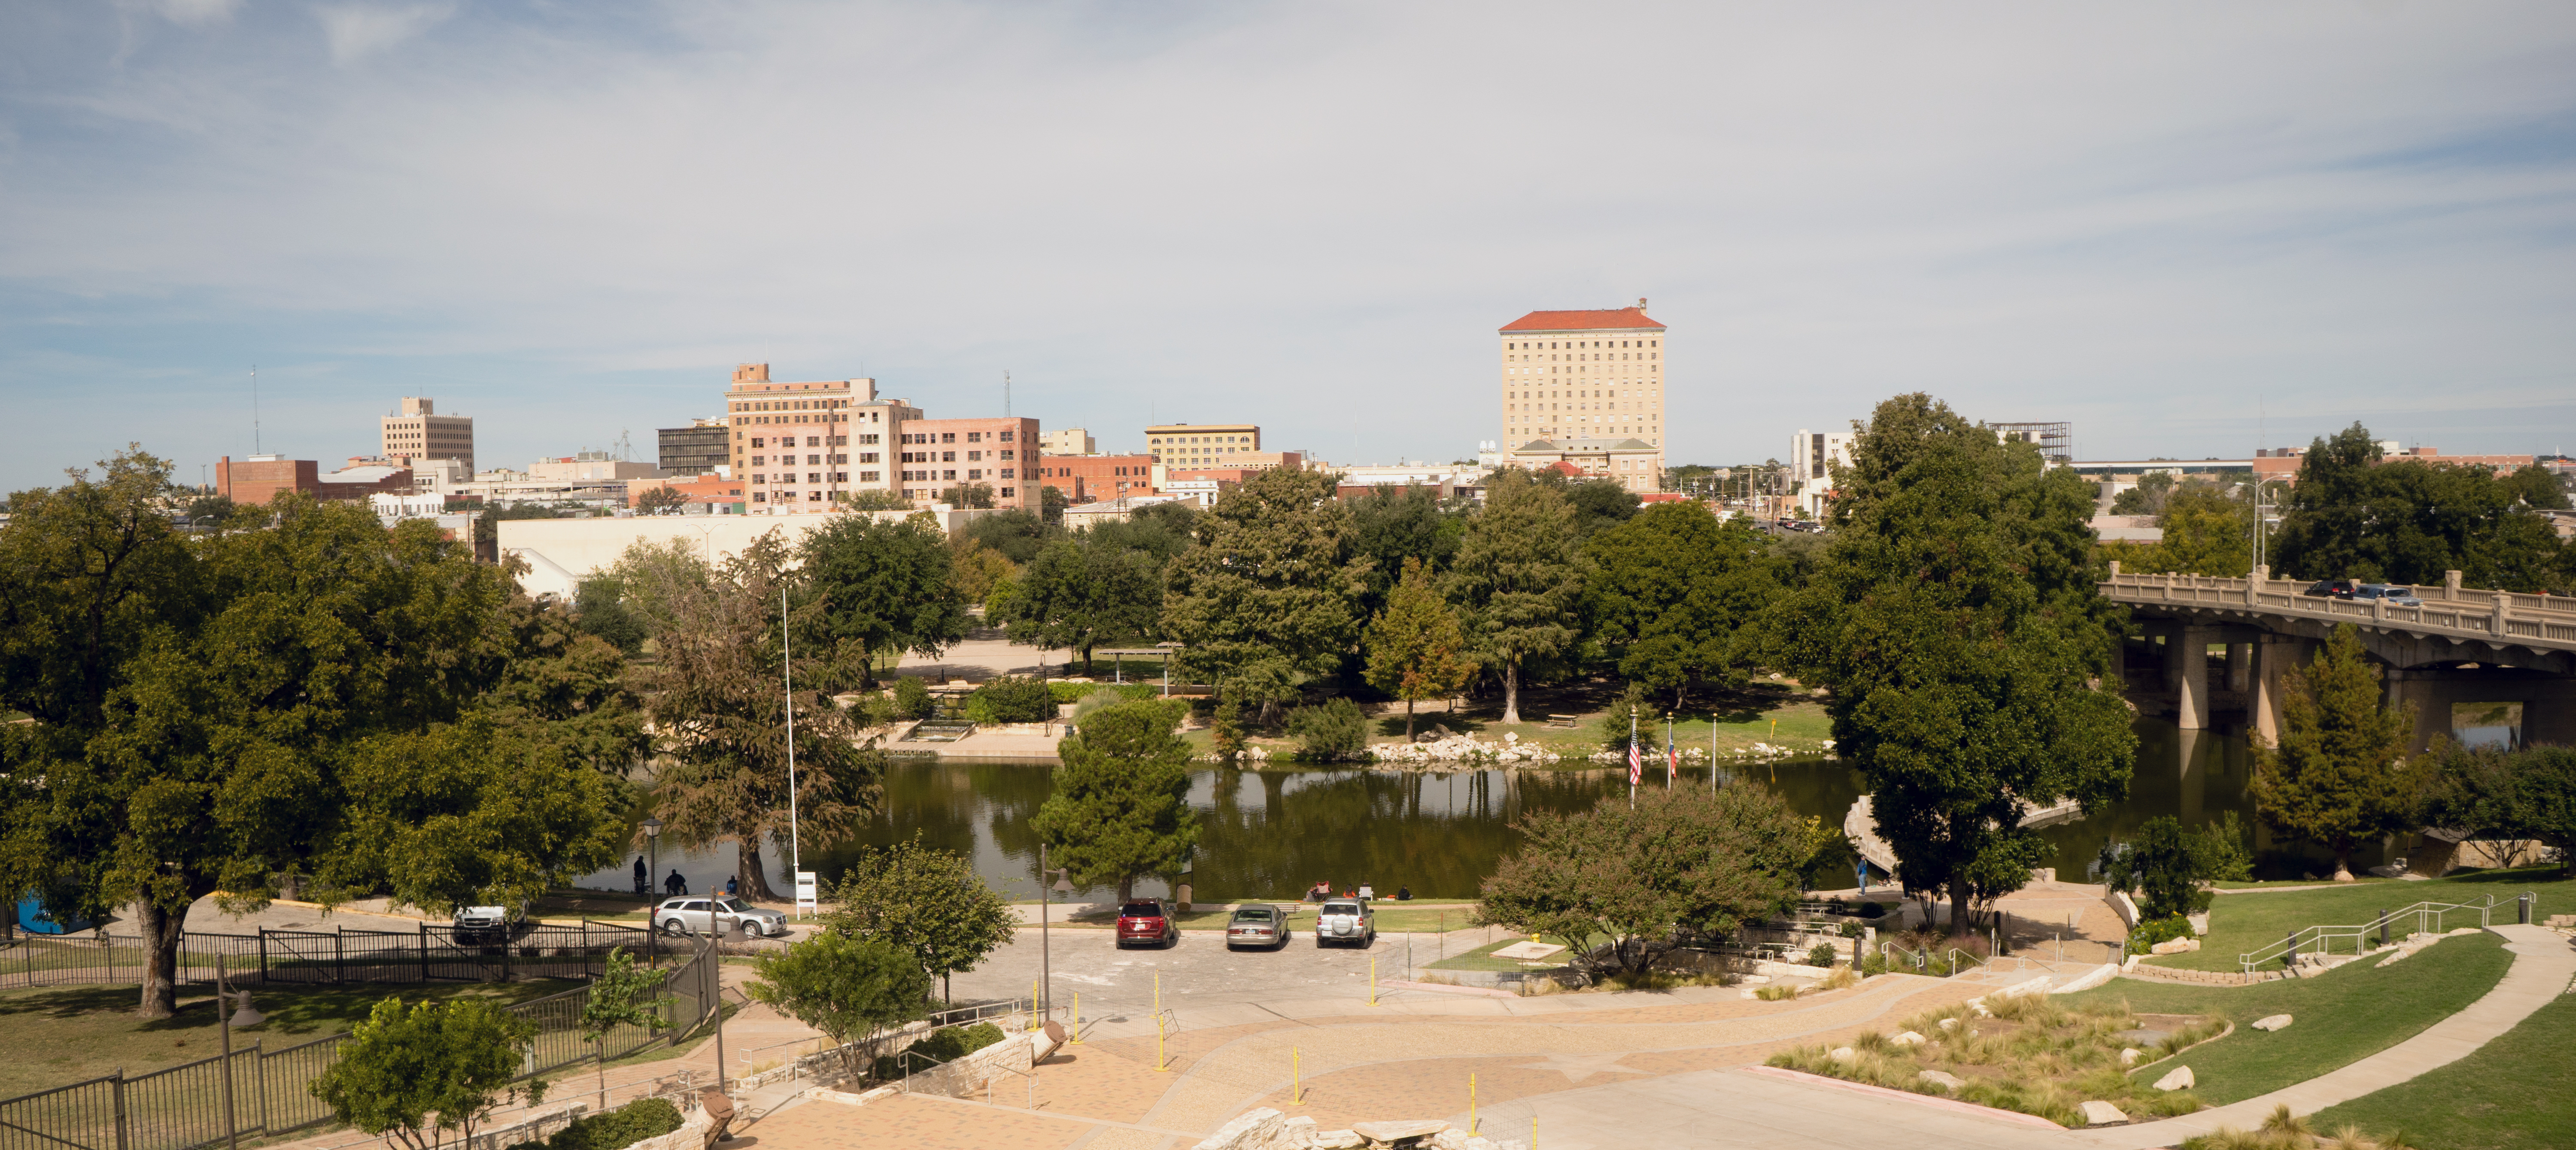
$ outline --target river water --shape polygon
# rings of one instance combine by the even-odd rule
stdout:
[[[1318,880],[1342,889],[1368,882],[1386,896],[1405,886],[1419,897],[1471,897],[1517,837],[1508,825],[1528,811],[1576,811],[1625,793],[1625,770],[1489,769],[1446,774],[1277,766],[1246,770],[1204,767],[1194,772],[1190,800],[1200,813],[1202,833],[1192,878],[1196,899],[1293,898]],[[2130,837],[2146,820],[2170,813],[2192,828],[2234,811],[2256,840],[2258,878],[2292,878],[2328,867],[2325,854],[2271,841],[2253,815],[2247,742],[2242,730],[2178,731],[2169,720],[2140,719],[2138,757],[2129,798],[2087,818],[2042,829],[2061,877],[2079,880],[2108,837]],[[925,844],[970,854],[986,879],[1013,898],[1035,898],[1036,842],[1026,823],[1051,791],[1051,760],[899,760],[887,777],[884,809],[864,830],[859,841],[880,845],[919,834]],[[1794,810],[1837,826],[1866,785],[1860,774],[1842,761],[1815,759],[1723,768],[1732,782],[1774,788]],[[734,870],[731,847],[711,851],[663,850],[663,874],[676,869],[699,891]],[[831,882],[855,852],[847,843],[806,854],[806,865]],[[578,880],[580,885],[621,888],[630,880],[621,868]],[[785,889],[785,850],[763,849],[778,888]],[[1685,767],[1675,785],[1709,786],[1707,769]],[[2356,867],[2385,861],[2376,851],[2364,851]],[[1145,880],[1139,893],[1166,893],[1159,881]],[[1076,900],[1105,899],[1106,890],[1085,890]],[[1658,768],[1648,770],[1648,785],[1664,785]]]

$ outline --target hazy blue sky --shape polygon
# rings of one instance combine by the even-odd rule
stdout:
[[[1671,330],[1671,459],[1728,463],[1780,455],[1794,430],[1837,428],[1892,392],[1927,389],[1980,419],[2072,419],[2086,457],[2231,455],[2364,421],[2380,435],[2464,453],[2576,447],[2576,5],[2474,3],[1877,5],[424,3],[66,0],[0,5],[0,484],[34,486],[138,439],[193,480],[216,455],[253,449],[249,366],[259,364],[264,447],[325,461],[374,450],[374,419],[408,393],[475,417],[486,466],[575,451],[713,413],[732,364],[767,360],[781,378],[870,376],[940,416],[997,414],[1007,369],[1017,412],[1133,449],[1147,420],[1262,422],[1271,443],[1340,461],[1459,456],[1496,437],[1494,329],[1532,308],[1614,307],[1644,296]]]

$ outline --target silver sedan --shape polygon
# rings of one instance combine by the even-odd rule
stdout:
[[[683,896],[666,899],[654,910],[654,924],[666,933],[724,934],[739,931],[747,936],[780,937],[788,932],[786,917],[777,911],[753,907],[730,896]]]

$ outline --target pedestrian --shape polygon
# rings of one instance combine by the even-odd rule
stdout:
[[[725,894],[729,896],[739,895],[739,876],[728,876],[725,885]]]
[[[639,855],[635,861],[632,872],[634,893],[639,896],[649,896],[650,882],[645,858]]]

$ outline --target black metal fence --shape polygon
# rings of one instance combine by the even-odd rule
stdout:
[[[326,932],[261,929],[254,934],[183,933],[174,976],[182,984],[213,984],[220,966],[234,981],[256,984],[403,984],[436,981],[506,981],[518,978],[585,978],[597,975],[612,949],[622,946],[639,955],[657,943],[645,927],[583,921],[578,924],[522,923],[505,933],[423,924],[415,931],[334,930]],[[140,984],[151,949],[139,935],[22,936],[0,943],[0,988],[55,985]]]
[[[194,1150],[227,1141],[288,1133],[322,1124],[331,1117],[307,1086],[337,1061],[346,1033],[270,1051],[257,1039],[230,1056],[233,1105],[228,1129],[224,1101],[226,1058],[221,1055],[135,1076],[119,1073],[0,1101],[0,1150]],[[250,938],[254,959],[263,940],[273,947],[266,963],[249,968],[273,981],[420,982],[472,969],[577,977],[586,957],[592,973],[611,943],[596,929],[577,944],[585,932],[566,926],[547,941],[494,943],[504,953],[484,956],[481,943],[462,948],[475,952],[472,960],[443,955],[427,935],[388,934],[411,944],[405,960],[396,962],[396,947],[355,938],[372,932],[347,932],[325,962],[315,935],[280,941],[274,931]],[[519,1077],[531,1077],[583,1063],[604,1052],[609,1059],[626,1057],[659,1043],[676,1046],[688,1040],[715,1014],[720,957],[710,944],[682,942],[681,962],[666,973],[662,992],[671,996],[663,1030],[621,1025],[596,1046],[580,1041],[578,1017],[586,990],[576,989],[514,1005],[509,1010],[535,1022],[538,1034]],[[68,945],[110,955],[77,962],[46,947],[42,965],[17,969],[67,984],[140,980],[141,962],[116,962],[119,948],[81,940]],[[200,981],[212,981],[214,962],[209,958]]]

